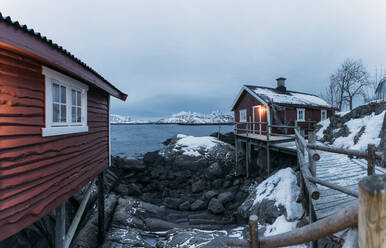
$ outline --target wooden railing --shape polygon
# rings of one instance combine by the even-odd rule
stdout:
[[[283,136],[288,136],[292,137],[294,135],[288,135],[288,129],[289,130],[293,129],[297,126],[281,125],[276,125],[268,124],[268,122],[235,122],[234,126],[234,130],[235,134],[242,133],[248,136],[251,134],[263,134],[267,135],[267,139],[269,140],[269,137],[272,136],[278,135]],[[278,133],[272,132],[272,128],[281,129],[287,130],[285,133]],[[244,128],[239,128],[240,124],[244,126]]]
[[[309,133],[307,142],[302,132],[299,128],[295,128],[296,141],[298,160],[302,178],[301,188],[307,198],[310,224],[292,231],[272,236],[259,238],[257,234],[257,217],[253,215],[250,218],[249,224],[250,232],[250,240],[230,240],[227,242],[228,246],[248,247],[253,248],[277,247],[295,245],[310,242],[312,247],[316,247],[316,240],[337,232],[341,231],[349,227],[354,227],[358,226],[359,236],[358,240],[353,240],[354,243],[349,247],[355,247],[359,241],[361,247],[386,247],[386,241],[383,237],[385,232],[385,228],[377,228],[380,226],[385,226],[385,219],[381,217],[385,215],[385,208],[382,202],[386,202],[386,175],[375,175],[375,166],[376,160],[382,160],[382,154],[375,151],[375,146],[369,143],[367,152],[356,150],[324,146],[316,144],[316,138],[313,132]],[[367,160],[367,172],[368,176],[360,181],[359,186],[359,193],[355,191],[325,181],[317,178],[316,171],[315,162],[319,160],[320,156],[317,152],[318,150],[347,155],[351,157],[362,158]],[[352,205],[323,219],[314,222],[311,199],[317,200],[320,195],[317,184],[333,189],[354,197],[359,198],[359,202]],[[376,219],[369,217],[378,216]],[[305,161],[308,157],[308,163]]]

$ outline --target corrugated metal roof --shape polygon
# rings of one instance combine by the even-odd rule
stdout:
[[[12,26],[17,29],[23,31],[25,34],[30,35],[42,42],[48,45],[67,57],[69,58],[78,64],[83,67],[105,83],[112,87],[116,90],[122,94],[121,100],[125,100],[127,96],[127,95],[119,90],[114,85],[109,82],[102,76],[85,63],[76,57],[68,51],[61,46],[55,43],[50,39],[49,39],[45,36],[41,35],[41,33],[37,32],[33,29],[21,24],[17,21],[12,21],[11,17],[9,16],[3,16],[1,12],[0,13],[0,22],[2,22]]]

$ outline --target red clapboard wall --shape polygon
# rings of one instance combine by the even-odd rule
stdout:
[[[42,65],[22,55],[0,48],[0,240],[4,239],[28,226],[41,218],[60,205],[78,191],[108,166],[109,149],[108,104],[108,93],[89,85],[88,98],[88,116],[87,116],[89,131],[85,133],[47,137],[41,137],[41,128],[45,126],[44,85],[45,78],[42,74]]]

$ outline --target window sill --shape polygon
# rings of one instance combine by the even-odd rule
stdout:
[[[65,127],[56,127],[42,128],[42,137],[54,136],[59,135],[71,134],[75,133],[88,132],[88,126],[69,126]]]

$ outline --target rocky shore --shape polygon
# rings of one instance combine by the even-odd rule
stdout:
[[[258,176],[246,180],[243,164],[237,167],[234,158],[234,147],[230,144],[233,139],[223,135],[219,136],[220,140],[214,137],[198,137],[178,135],[164,142],[165,146],[161,150],[145,154],[143,159],[133,159],[118,157],[112,157],[112,165],[105,173],[105,204],[106,234],[105,242],[101,245],[97,245],[97,211],[95,203],[96,191],[92,194],[88,210],[83,218],[71,246],[76,248],[107,247],[119,248],[128,247],[208,247],[226,247],[226,241],[230,238],[248,238],[247,218],[255,213],[259,220],[259,234],[267,236],[291,230],[307,223],[301,201],[298,174],[295,167],[281,165],[270,178]],[[54,234],[53,229],[55,225],[52,213],[22,232],[0,243],[0,247],[32,247],[53,247]],[[68,201],[69,214],[68,219],[72,218],[84,194],[80,192]],[[287,157],[281,161],[290,161]]]

